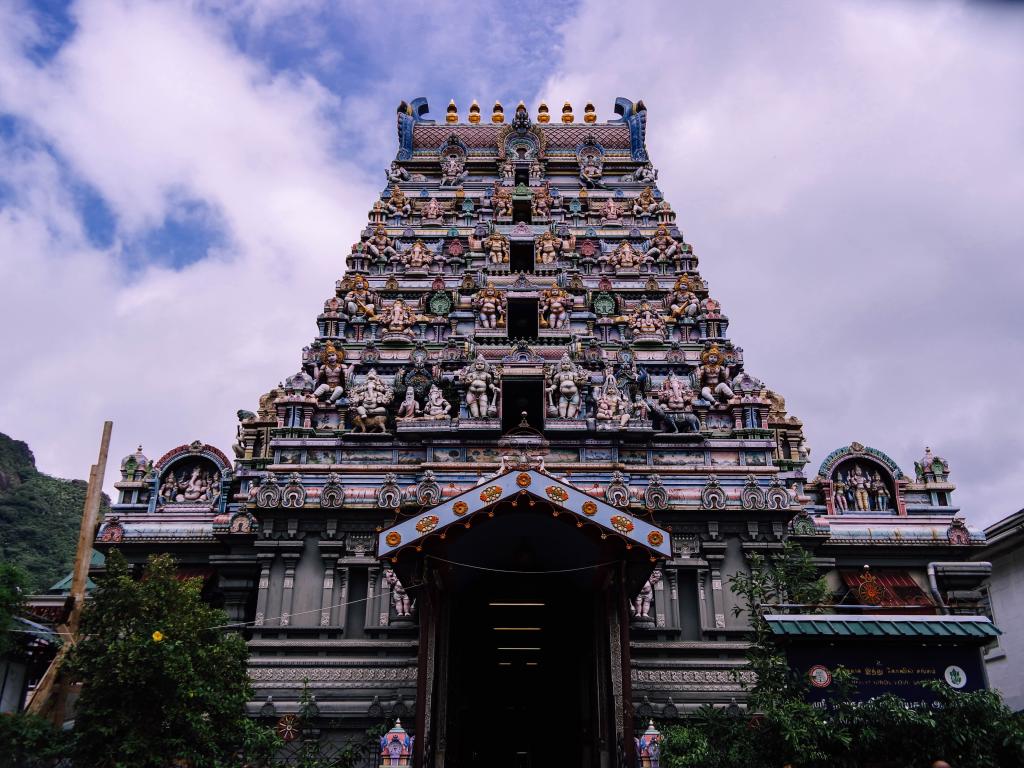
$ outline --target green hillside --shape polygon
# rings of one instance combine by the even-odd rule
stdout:
[[[0,433],[0,560],[21,566],[28,573],[30,592],[43,591],[66,575],[72,568],[86,491],[86,481],[57,479],[36,470],[34,457],[27,444]],[[109,500],[104,495],[103,510],[109,509]]]

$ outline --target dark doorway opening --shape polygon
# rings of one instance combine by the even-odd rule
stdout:
[[[535,250],[533,241],[512,241],[510,244],[510,270],[514,272],[523,272],[530,273],[534,272],[535,266],[534,254]]]
[[[446,713],[446,764],[463,767],[485,765],[497,768],[586,768],[600,764],[600,748],[605,745],[610,718],[601,691],[610,688],[607,664],[607,623],[601,570],[584,567],[602,562],[601,546],[565,521],[503,506],[494,518],[461,539],[449,552],[453,561],[515,571],[506,574],[463,567],[452,570]],[[553,570],[583,565],[582,571],[566,574],[526,574],[521,571]]]
[[[538,301],[534,299],[508,299],[507,306],[508,339],[517,339],[534,340],[538,338],[539,321],[538,312]]]
[[[517,223],[521,222],[532,223],[532,209],[530,200],[513,200],[513,221]]]
[[[544,397],[543,382],[539,380],[519,379],[510,379],[502,383],[501,411],[502,415],[502,433],[507,432],[519,426],[525,412],[528,425],[538,431],[543,431],[544,407]]]
[[[529,186],[529,168],[517,168],[515,172],[515,177],[514,177],[516,186],[520,185]]]

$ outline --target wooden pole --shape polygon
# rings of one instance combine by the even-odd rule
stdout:
[[[60,665],[75,642],[86,597],[86,587],[102,497],[102,490],[112,428],[112,422],[107,420],[104,424],[97,463],[91,466],[80,528],[69,598],[71,605],[67,621],[56,629],[64,642],[37,686],[27,707],[29,714],[48,715],[57,727],[63,726],[68,687],[67,681],[59,678]]]

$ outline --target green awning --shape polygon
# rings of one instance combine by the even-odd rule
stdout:
[[[1002,632],[985,616],[927,615],[880,615],[803,614],[799,615],[769,614],[764,616],[774,635],[789,637],[875,637],[904,639],[937,638],[982,639],[999,636]]]

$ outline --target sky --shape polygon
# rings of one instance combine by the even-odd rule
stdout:
[[[230,452],[238,408],[254,409],[259,395],[298,369],[301,349],[315,336],[315,322],[397,150],[394,111],[400,101],[426,95],[437,119],[453,97],[463,113],[475,97],[487,112],[492,103],[596,104],[600,120],[611,117],[615,96],[644,100],[648,108],[648,149],[714,297],[721,301],[748,371],[785,396],[790,413],[802,417],[812,452],[809,475],[831,450],[857,441],[887,452],[909,475],[927,445],[950,462],[957,502],[972,525],[984,526],[1024,506],[1024,49],[1024,4],[1005,2],[759,0],[620,4],[596,0],[502,3],[267,0],[128,3],[0,0],[0,431],[29,442],[41,470],[64,477],[87,477],[105,418],[115,422],[106,487],[111,492],[119,458],[141,444],[151,458],[197,438]]]

